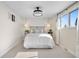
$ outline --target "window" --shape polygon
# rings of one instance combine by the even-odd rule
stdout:
[[[68,21],[69,17],[68,19],[68,14],[67,14],[61,17],[61,28],[66,27],[68,27]]]
[[[58,29],[66,27],[76,27],[77,26],[78,16],[78,11],[79,9],[77,9],[73,10],[73,11],[69,13],[70,12],[66,12],[68,13],[62,16],[62,15],[63,14],[57,15],[61,17],[59,18],[58,16],[58,20],[57,23]]]
[[[75,10],[70,13],[70,27],[75,27],[77,24],[78,13],[78,9]]]

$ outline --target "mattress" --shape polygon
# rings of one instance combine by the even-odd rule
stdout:
[[[27,48],[53,48],[55,45],[54,41],[51,35],[50,35],[46,33],[31,33],[27,35],[26,36],[24,40],[24,47]]]

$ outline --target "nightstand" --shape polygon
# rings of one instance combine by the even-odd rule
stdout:
[[[56,45],[56,38],[52,30],[51,29],[48,31],[48,35],[49,33],[52,37]]]
[[[25,30],[25,35],[31,32],[30,31],[30,30]]]
[[[48,35],[49,33],[53,38],[53,33],[51,29],[48,31]]]

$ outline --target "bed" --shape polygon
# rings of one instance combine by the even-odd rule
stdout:
[[[24,40],[24,47],[27,48],[53,48],[55,45],[54,41],[51,35],[46,33],[31,33],[27,35],[26,36]]]

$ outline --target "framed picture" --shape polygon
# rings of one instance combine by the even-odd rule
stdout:
[[[15,22],[15,15],[12,14],[12,21]]]

